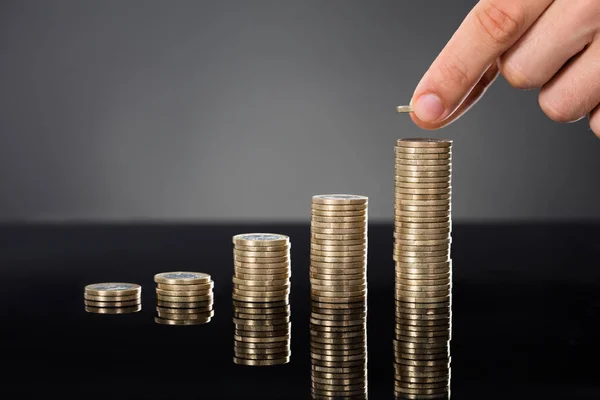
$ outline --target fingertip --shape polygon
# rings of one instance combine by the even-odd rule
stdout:
[[[428,124],[432,124],[440,121],[445,114],[446,110],[440,97],[434,93],[425,93],[418,96],[415,101],[411,101],[415,116],[421,121]]]

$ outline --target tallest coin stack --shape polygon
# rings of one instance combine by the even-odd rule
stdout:
[[[446,399],[450,397],[451,286],[452,279],[450,254],[451,236],[451,141],[434,139],[399,139],[395,149],[395,221],[394,242],[396,319],[394,346],[395,365],[395,397],[402,399]]]

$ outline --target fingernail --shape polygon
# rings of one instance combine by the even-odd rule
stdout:
[[[438,121],[443,115],[445,110],[443,105],[440,99],[437,95],[430,93],[420,96],[413,105],[413,109],[415,114],[421,121],[433,123]]]

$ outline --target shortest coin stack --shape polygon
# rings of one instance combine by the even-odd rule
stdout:
[[[234,251],[233,301],[235,334],[234,339],[234,363],[241,365],[256,366],[267,366],[285,364],[289,362],[291,357],[290,340],[291,325],[289,300],[290,288],[290,245],[288,236],[276,234],[259,234],[240,234],[233,237]]]
[[[100,283],[87,285],[84,290],[84,295],[85,311],[98,314],[124,314],[136,312],[141,310],[141,286],[136,284],[115,282],[109,282],[107,283]]]
[[[166,325],[197,325],[209,323],[214,315],[214,308],[213,291],[214,283],[209,274],[198,272],[166,272],[155,275],[154,279],[157,284],[156,292],[157,294],[157,315],[155,318],[155,323]]]

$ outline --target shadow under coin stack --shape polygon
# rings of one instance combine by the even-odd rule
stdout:
[[[451,141],[432,139],[399,139],[395,149],[395,205],[394,258],[396,266],[396,280],[395,289],[396,309],[395,313],[396,321],[394,346],[395,362],[395,397],[403,399],[446,399],[450,397],[451,284],[452,279],[450,254],[451,238]]]
[[[155,275],[154,279],[157,284],[156,292],[157,294],[157,315],[155,319],[156,324],[169,325],[199,325],[209,323],[214,315],[214,309],[213,290],[214,284],[209,274],[198,272],[167,272]]]
[[[85,311],[98,314],[124,314],[137,312],[141,310],[141,286],[136,284],[112,282],[106,283],[99,283],[86,286],[84,290],[84,295]]]
[[[233,363],[251,366],[268,366],[284,364],[290,362],[291,352],[290,345],[291,333],[290,310],[289,302],[291,269],[289,236],[265,233],[240,234],[233,237],[234,251],[233,300],[233,321],[235,326]]]
[[[311,316],[310,320],[312,397],[316,399],[344,398],[367,399],[367,336],[366,329],[367,307],[367,283],[366,279],[367,257],[367,217],[368,197],[353,195],[317,195],[312,198],[310,279],[311,285]]]

